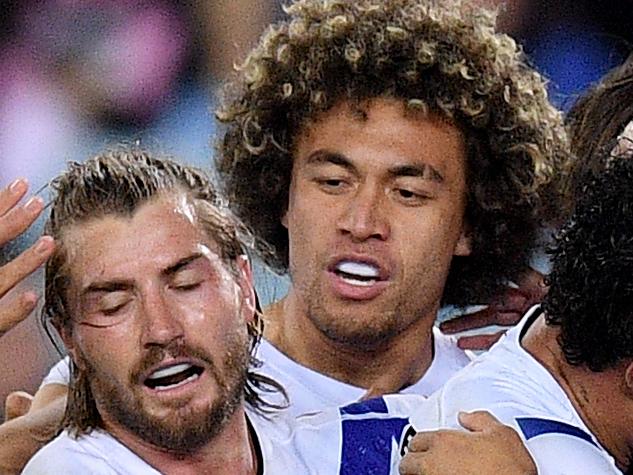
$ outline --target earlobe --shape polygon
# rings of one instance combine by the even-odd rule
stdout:
[[[466,256],[470,255],[472,251],[471,244],[471,235],[469,227],[470,226],[464,225],[463,229],[456,244],[454,254],[456,256]]]
[[[625,381],[626,391],[629,397],[629,398],[633,399],[633,362],[630,362],[626,368],[625,373]]]

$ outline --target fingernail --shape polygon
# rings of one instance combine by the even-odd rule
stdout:
[[[31,213],[35,213],[39,211],[43,208],[43,203],[44,205],[42,198],[38,197],[32,197],[25,203],[24,208],[27,212]]]
[[[25,180],[20,178],[21,179],[17,179],[10,184],[9,189],[10,193],[14,194],[15,195],[19,194],[25,191],[27,185]]]
[[[53,238],[50,236],[44,236],[42,237],[41,237],[37,244],[35,248],[35,251],[40,254],[43,254],[49,251],[53,242]]]

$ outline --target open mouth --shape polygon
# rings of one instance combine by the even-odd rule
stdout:
[[[346,260],[337,263],[333,270],[334,273],[347,283],[351,285],[362,286],[370,286],[381,280],[379,270],[376,266],[366,263]]]
[[[172,389],[183,385],[198,379],[204,371],[202,367],[187,363],[181,363],[161,368],[153,372],[145,379],[144,383],[148,388],[159,391]]]

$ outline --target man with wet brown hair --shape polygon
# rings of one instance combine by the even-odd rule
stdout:
[[[283,452],[269,453],[276,444],[270,440],[271,430],[256,413],[276,409],[261,398],[261,392],[281,390],[273,381],[252,371],[259,364],[252,353],[260,336],[249,264],[240,240],[240,226],[217,197],[205,176],[193,169],[137,151],[106,153],[80,164],[76,163],[52,183],[56,193],[46,231],[56,241],[56,249],[46,266],[44,325],[54,325],[71,357],[71,381],[62,434],[37,454],[24,470],[28,474],[50,473],[51,466],[60,473],[262,473],[266,471],[303,470],[284,457]]]

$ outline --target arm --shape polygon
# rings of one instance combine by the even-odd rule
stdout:
[[[450,334],[487,327],[492,325],[507,326],[512,326],[519,322],[525,313],[534,305],[541,302],[547,292],[547,288],[544,283],[544,275],[529,267],[517,282],[517,288],[509,287],[500,295],[495,298],[487,307],[476,312],[458,316],[441,324],[440,329],[445,333]],[[490,334],[480,334],[460,337],[458,343],[461,349],[482,350],[487,349],[498,340],[504,331]]]
[[[55,436],[59,429],[64,413],[66,402],[66,391],[58,393],[55,389],[51,391],[47,390],[45,396],[49,398],[46,404],[42,404],[40,408],[35,410],[32,409],[26,414],[6,422],[0,426],[0,474],[19,474],[27,462],[39,449]]]

